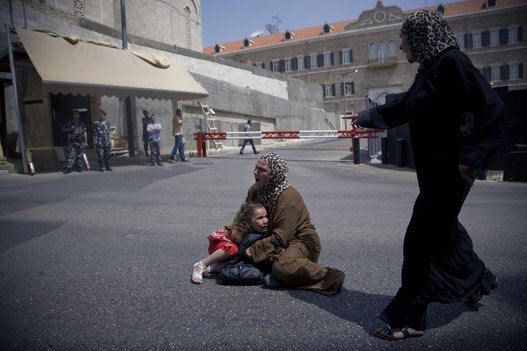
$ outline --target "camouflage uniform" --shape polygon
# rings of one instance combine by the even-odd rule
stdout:
[[[95,139],[95,143],[97,155],[99,170],[101,172],[105,170],[111,171],[112,170],[109,165],[111,154],[110,126],[109,122],[103,120],[99,120],[93,123],[93,134]]]
[[[74,126],[76,127],[68,133],[68,154],[66,168],[67,171],[71,171],[71,170],[75,162],[77,171],[82,172],[84,168],[83,160],[83,156],[85,148],[84,142],[84,138],[86,131],[86,127],[82,121],[77,121],[73,120],[65,123],[64,128],[70,128]]]

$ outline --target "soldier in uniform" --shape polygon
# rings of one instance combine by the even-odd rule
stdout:
[[[68,154],[66,167],[64,171],[65,174],[70,173],[74,164],[74,162],[78,172],[82,172],[84,167],[83,164],[83,157],[85,146],[87,139],[86,127],[82,121],[80,121],[80,112],[77,110],[73,110],[72,116],[73,120],[65,122],[61,132],[68,133]]]
[[[143,114],[144,116],[142,119],[142,127],[143,125],[142,134],[143,146],[145,154],[145,156],[148,156],[149,142],[149,135],[147,131],[147,127],[151,122],[151,118],[147,110],[143,110]]]
[[[106,120],[107,112],[100,108],[100,116],[99,120],[95,121],[93,125],[93,133],[97,155],[99,170],[100,172],[109,171],[113,171],[109,164],[111,156],[110,124]]]

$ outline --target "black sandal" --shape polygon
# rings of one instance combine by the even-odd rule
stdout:
[[[386,325],[381,328],[379,328],[375,331],[374,335],[379,338],[385,340],[392,341],[396,341],[403,340],[424,335],[424,332],[419,334],[414,334],[412,335],[409,331],[407,327],[401,328],[400,331],[403,335],[403,337],[401,338],[396,338],[393,331],[389,325]]]

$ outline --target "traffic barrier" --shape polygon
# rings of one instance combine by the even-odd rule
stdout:
[[[234,132],[211,132],[207,133],[203,132],[194,133],[197,146],[197,157],[206,157],[206,142],[211,140],[215,141],[233,139],[291,139],[314,138],[348,138],[352,139],[357,138],[377,138],[379,133],[384,132],[384,129],[354,129],[350,130],[286,130],[264,131]],[[349,150],[353,152],[354,148],[353,143]]]

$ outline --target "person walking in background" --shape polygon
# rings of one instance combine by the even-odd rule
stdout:
[[[161,147],[160,148],[161,139],[161,135],[162,127],[158,120],[157,116],[153,114],[151,117],[151,122],[147,125],[147,130],[149,137],[150,156],[151,166],[156,166],[154,165],[162,166],[160,153]]]
[[[176,157],[178,150],[181,162],[185,162],[187,161],[185,157],[184,151],[183,136],[183,126],[182,113],[181,109],[177,109],[176,114],[173,118],[172,122],[173,128],[173,134],[175,138],[175,144],[171,153],[170,157],[168,161],[170,163],[175,163]]]
[[[409,126],[419,188],[420,192],[415,202],[411,219],[406,231],[403,246],[403,262],[400,288],[395,296],[378,317],[387,324],[374,332],[377,337],[389,340],[399,340],[423,335],[426,328],[426,318],[428,305],[433,302],[450,303],[461,301],[471,304],[476,303],[498,285],[498,279],[485,265],[474,251],[471,239],[463,226],[457,218],[475,178],[475,169],[485,169],[494,151],[502,142],[504,109],[503,104],[479,71],[459,48],[456,36],[448,24],[436,11],[419,11],[410,15],[403,23],[401,30],[401,47],[410,63],[418,62],[420,66],[416,77],[410,89],[390,102],[359,113],[355,120],[361,127],[391,128],[407,122]]]
[[[65,174],[70,173],[74,164],[75,164],[77,172],[82,172],[84,168],[83,162],[85,143],[87,140],[87,134],[85,125],[80,119],[80,112],[75,109],[72,113],[72,120],[66,122],[62,128],[62,132],[67,133],[68,139],[68,155],[65,169],[63,173]]]
[[[147,126],[151,123],[151,119],[147,110],[143,110],[142,127],[143,125],[142,131],[142,135],[143,145],[145,156],[148,156],[149,144],[149,135],[147,131]]]
[[[254,141],[251,137],[250,139],[244,139],[243,143],[240,150],[240,154],[243,154],[244,149],[247,143],[250,143],[254,154],[258,154],[259,153],[256,149],[255,146]],[[248,120],[244,127],[244,131],[246,132],[250,132],[251,130],[251,120]]]
[[[279,154],[269,153],[257,160],[253,173],[255,182],[248,190],[246,201],[257,202],[263,204],[268,214],[268,236],[252,244],[245,252],[246,257],[256,264],[270,269],[271,273],[264,276],[264,285],[270,288],[282,286],[299,289],[309,290],[326,295],[334,295],[340,292],[345,278],[344,272],[334,268],[319,266],[318,261],[321,250],[321,243],[317,232],[311,221],[308,210],[299,192],[287,183],[288,165]]]
[[[111,149],[110,128],[110,124],[106,120],[107,112],[100,108],[100,116],[99,120],[95,121],[93,125],[93,134],[97,155],[99,171],[101,172],[108,171],[113,171],[109,164],[111,157]]]

